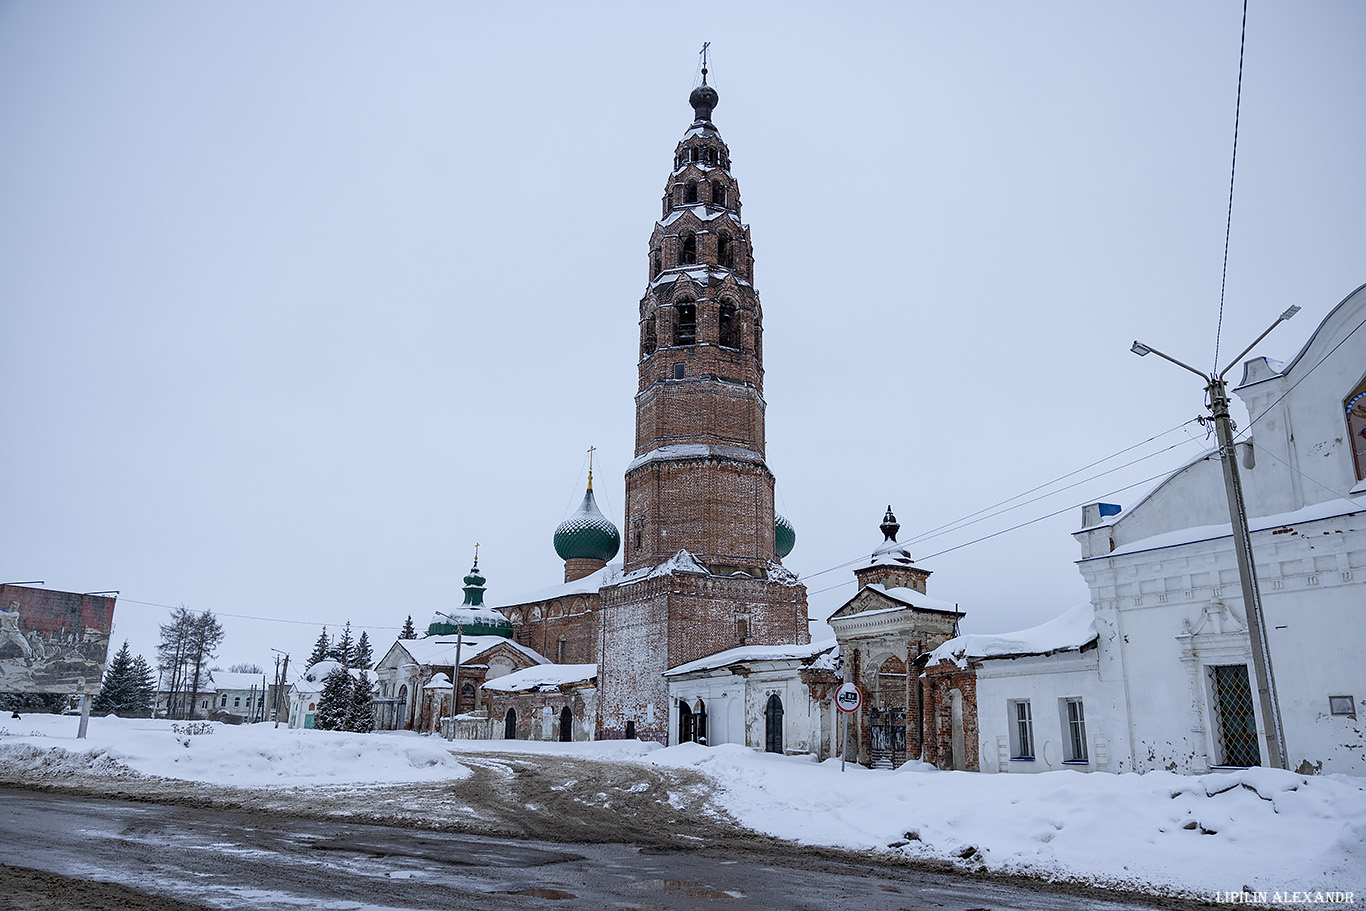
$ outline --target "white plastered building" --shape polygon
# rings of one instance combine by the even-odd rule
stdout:
[[[1063,748],[1052,758],[1065,765],[1066,729],[1053,733],[1068,698],[1084,702],[1087,769],[1121,771],[1164,769],[1189,773],[1267,763],[1266,725],[1258,701],[1243,599],[1219,454],[1211,450],[1178,469],[1130,509],[1102,517],[1101,503],[1084,507],[1079,567],[1090,590],[1095,650],[989,658],[978,666],[977,712],[982,739],[981,766],[985,771],[1043,770],[1040,741],[1051,735]],[[1289,767],[1300,772],[1366,774],[1366,511],[1366,292],[1363,285],[1331,311],[1298,354],[1285,365],[1261,356],[1246,362],[1235,393],[1249,411],[1236,444]],[[1034,763],[1011,762],[1020,758],[1024,713],[1032,723]]]

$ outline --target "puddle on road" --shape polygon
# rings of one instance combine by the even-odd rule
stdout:
[[[674,880],[654,880],[649,884],[665,891],[685,894],[689,897],[697,899],[717,901],[728,901],[745,897],[744,893],[735,891],[724,891],[716,889],[698,882]]]
[[[502,890],[492,893],[497,894],[515,895],[557,900],[565,900],[577,898],[575,894],[564,890],[544,887],[530,887],[516,890]]]

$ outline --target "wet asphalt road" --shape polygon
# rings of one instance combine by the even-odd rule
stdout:
[[[280,909],[542,909],[815,909],[988,911],[1074,909],[1105,911],[1156,907],[1142,896],[1079,894],[1016,883],[885,865],[731,849],[678,851],[609,844],[572,845],[287,817],[272,814],[140,803],[0,788],[0,864],[54,873],[51,902],[34,892],[25,901],[10,888],[0,907],[83,909],[158,907],[157,896],[201,907],[261,911]],[[97,901],[60,886],[69,879],[121,884],[145,896],[103,894]],[[1161,907],[1194,907],[1173,901]]]

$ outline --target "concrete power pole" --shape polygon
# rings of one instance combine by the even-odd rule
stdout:
[[[1264,615],[1252,552],[1246,509],[1237,462],[1225,375],[1280,323],[1293,317],[1301,308],[1293,305],[1222,371],[1206,376],[1203,372],[1136,340],[1131,350],[1140,356],[1153,353],[1198,375],[1206,384],[1207,399],[1218,441],[1247,622],[1259,706],[1266,731],[1268,766],[1288,770],[1284,729],[1277,695]]]

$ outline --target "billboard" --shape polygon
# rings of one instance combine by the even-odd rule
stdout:
[[[0,693],[94,694],[99,691],[107,657],[115,602],[115,597],[64,592],[5,584],[0,586]]]

